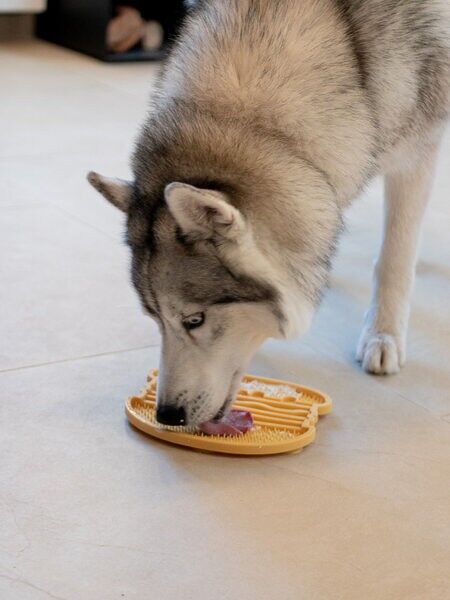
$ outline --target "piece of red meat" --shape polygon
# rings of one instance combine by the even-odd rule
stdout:
[[[215,435],[238,436],[250,430],[253,426],[253,419],[251,413],[247,411],[231,410],[222,420],[218,421],[213,420],[200,424],[200,430],[207,435]]]

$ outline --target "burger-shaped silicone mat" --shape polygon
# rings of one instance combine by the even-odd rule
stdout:
[[[319,416],[326,414],[332,410],[332,401],[327,395],[317,390],[290,382],[247,375],[243,377],[240,388],[233,404],[234,409],[248,411],[252,414],[254,425],[252,429],[238,436],[208,435],[181,427],[170,427],[158,425],[155,416],[157,377],[158,372],[155,368],[148,377],[148,384],[140,396],[129,397],[125,405],[126,415],[131,424],[147,434],[168,442],[201,450],[220,453],[244,455],[265,455],[292,452],[302,448],[314,441],[316,433],[316,426]]]

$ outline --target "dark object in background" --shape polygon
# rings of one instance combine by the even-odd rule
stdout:
[[[48,7],[46,12],[38,16],[37,23],[37,36],[45,40],[90,55],[105,61],[113,62],[155,60],[163,58],[167,52],[167,48],[176,33],[185,13],[182,0],[135,0],[116,2],[112,0],[48,0]],[[108,50],[106,43],[106,32],[108,24],[115,13],[116,5],[126,5],[138,9],[145,20],[152,20],[160,22],[164,31],[164,42],[161,50],[144,50],[139,44],[132,49],[122,53],[114,53]]]
[[[132,0],[128,1],[124,0],[120,1],[115,0],[114,5],[126,5],[137,9],[146,21],[154,20],[159,22],[162,26],[165,33],[165,39],[166,43],[170,43],[170,41],[176,34],[183,18],[186,12],[182,0]]]

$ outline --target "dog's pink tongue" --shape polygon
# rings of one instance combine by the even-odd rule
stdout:
[[[232,410],[220,421],[210,421],[200,424],[200,430],[207,435],[221,435],[236,436],[246,432],[253,427],[253,419],[251,413],[247,411]]]

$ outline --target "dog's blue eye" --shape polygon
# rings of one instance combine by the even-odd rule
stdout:
[[[199,327],[204,324],[205,317],[204,312],[199,312],[201,313],[196,313],[187,317],[183,320],[183,325],[187,330],[191,330]]]

